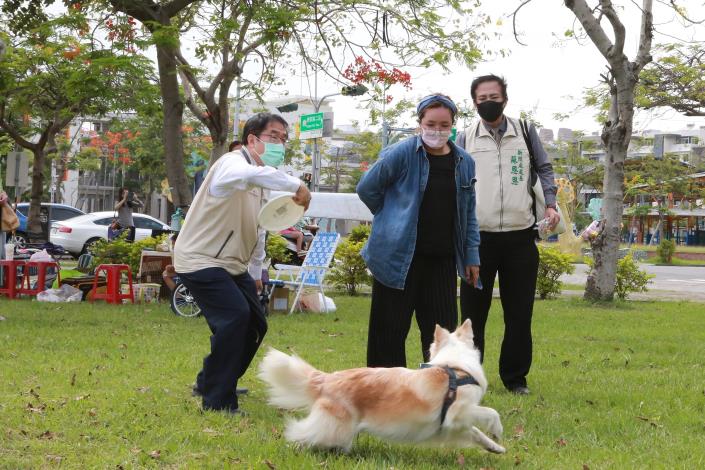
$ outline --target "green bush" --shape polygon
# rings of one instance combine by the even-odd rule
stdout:
[[[360,252],[366,242],[362,241],[353,241],[349,238],[344,240],[338,245],[335,255],[335,261],[328,278],[335,286],[345,289],[348,294],[353,296],[357,294],[359,286],[363,284],[369,285],[371,282],[371,277],[367,270],[366,264],[360,254]]]
[[[671,264],[673,255],[675,252],[675,244],[673,240],[670,240],[663,238],[659,244],[656,251],[661,263]]]
[[[133,242],[126,241],[127,230],[123,232],[118,238],[111,241],[104,239],[99,240],[95,242],[91,249],[94,258],[91,267],[93,269],[100,264],[128,264],[135,275],[138,271],[142,250],[155,250],[156,246],[168,237],[167,233],[158,237],[149,237]]]
[[[277,233],[270,232],[267,237],[267,240],[265,248],[266,257],[270,259],[273,264],[278,263],[287,264],[291,262],[291,253],[287,248],[287,242],[284,237]]]
[[[573,273],[575,268],[571,262],[571,256],[563,253],[556,249],[539,245],[538,248],[540,257],[537,281],[536,287],[536,291],[541,299],[549,299],[557,297],[561,291],[562,283],[559,279],[561,275]]]
[[[619,299],[625,300],[631,292],[645,292],[648,290],[647,285],[650,280],[655,275],[651,275],[639,269],[637,262],[634,261],[632,252],[617,261],[617,267],[615,293]]]
[[[348,235],[348,240],[355,242],[366,242],[371,232],[371,225],[366,225],[362,224],[357,226],[353,228],[349,236]]]

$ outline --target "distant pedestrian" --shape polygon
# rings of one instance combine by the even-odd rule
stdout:
[[[118,201],[115,206],[115,211],[117,211],[117,220],[122,230],[127,230],[128,232],[125,240],[132,242],[135,240],[135,233],[136,231],[133,216],[133,211],[138,208],[143,207],[144,204],[139,199],[136,194],[123,186],[119,191]]]

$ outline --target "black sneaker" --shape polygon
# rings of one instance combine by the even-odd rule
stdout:
[[[510,393],[517,395],[529,395],[530,391],[528,387],[524,386],[518,386],[509,389]]]

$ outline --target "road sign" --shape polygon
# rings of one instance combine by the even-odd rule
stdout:
[[[22,152],[10,152],[7,156],[6,187],[15,187],[26,188],[28,185],[28,181],[29,167],[28,156]]]
[[[324,115],[323,111],[318,113],[308,114],[300,116],[300,139],[308,139],[323,137],[324,119]]]

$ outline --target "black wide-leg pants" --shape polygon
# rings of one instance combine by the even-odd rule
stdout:
[[[438,324],[452,332],[457,327],[457,278],[455,262],[453,256],[442,257],[416,254],[412,261],[403,290],[391,288],[374,279],[373,285],[368,337],[367,363],[368,367],[406,367],[405,343],[411,324],[412,316],[415,312],[419,330],[424,361],[429,361],[429,348],[433,340],[435,325]]]

